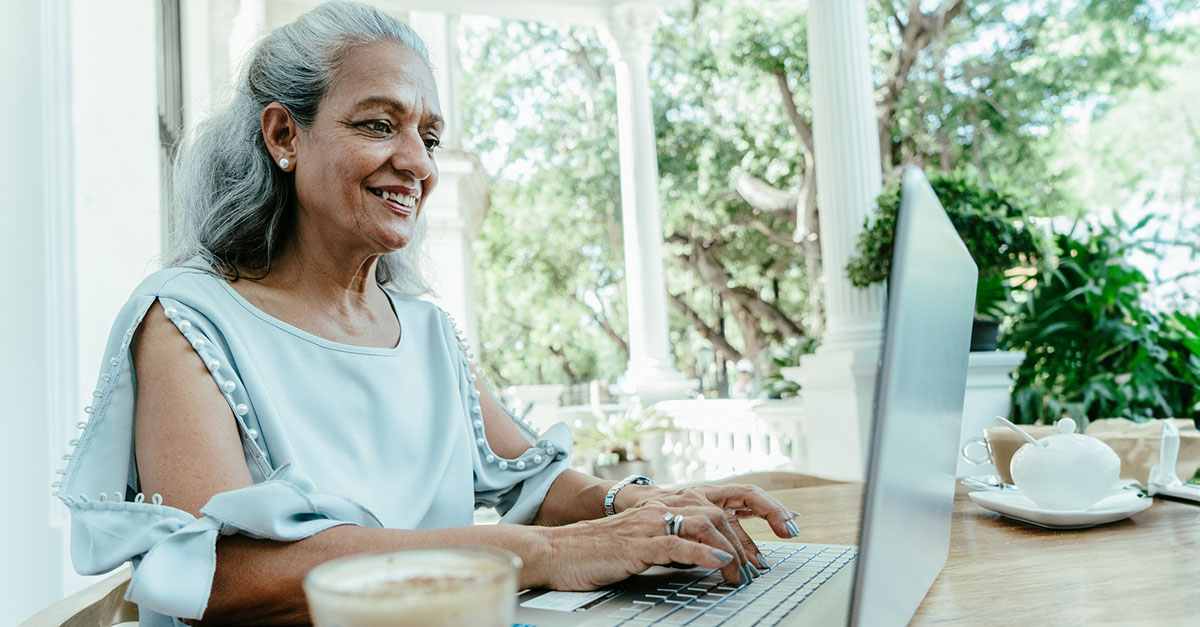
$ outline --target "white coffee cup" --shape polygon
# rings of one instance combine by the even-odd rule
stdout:
[[[518,575],[522,564],[517,556],[503,549],[479,546],[454,546],[403,550],[390,553],[358,555],[327,562],[311,569],[303,584],[313,622],[316,627],[482,626],[511,627],[515,612]]]
[[[966,440],[961,449],[961,455],[968,464],[979,466],[989,465],[993,467],[1002,484],[1011,487],[1014,483],[1011,473],[1011,461],[1016,451],[1025,443],[1024,439],[1007,427],[998,426],[985,428],[983,437],[977,437]],[[1052,425],[1026,425],[1021,428],[1034,437],[1058,433]]]
[[[1111,447],[1094,437],[1074,433],[1076,423],[1067,417],[1058,422],[1060,433],[1040,438],[1039,445],[1025,444],[1015,452],[1010,466],[1014,482],[1020,491],[1042,509],[1061,511],[1079,511],[1087,509],[1102,499],[1119,491],[1120,458]]]

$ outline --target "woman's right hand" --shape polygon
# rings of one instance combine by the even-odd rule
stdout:
[[[614,516],[545,529],[549,535],[551,552],[542,577],[545,587],[557,590],[590,590],[625,579],[656,565],[683,564],[719,569],[727,581],[743,584],[750,574],[749,563],[723,511],[715,507],[682,507],[670,508],[658,503],[649,503],[644,506],[631,509]],[[679,536],[668,535],[664,515],[683,515]]]

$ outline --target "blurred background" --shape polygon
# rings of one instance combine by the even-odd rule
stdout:
[[[863,443],[901,169],[922,166],[981,269],[967,414],[1009,413],[1018,421],[1189,418],[1200,414],[1200,9],[1187,0],[855,0],[858,18],[820,14],[807,1],[377,0],[372,3],[410,22],[429,44],[449,127],[439,159],[443,182],[430,203],[429,270],[441,305],[462,322],[491,384],[517,414],[543,428],[561,419],[576,429],[578,466],[605,475],[644,470],[674,483],[779,467],[853,479]],[[92,392],[109,324],[133,287],[157,267],[172,225],[165,175],[179,141],[227,99],[240,62],[258,37],[318,4],[305,0],[11,0],[0,6],[4,139],[0,171],[8,196],[0,211],[2,268],[3,465],[17,487],[5,501],[0,623],[11,624],[87,582],[68,566],[66,513],[49,491]],[[814,85],[867,84],[865,131],[847,140],[822,126],[840,101]],[[863,201],[842,207],[817,181],[857,189]],[[811,37],[848,27],[866,43],[860,47]],[[845,174],[839,160],[856,157],[859,174]],[[857,67],[834,64],[859,54]]]

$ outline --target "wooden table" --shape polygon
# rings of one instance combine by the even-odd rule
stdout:
[[[960,485],[955,501],[948,561],[914,617],[912,624],[999,625],[1010,627],[1021,625],[1175,625],[1200,626],[1200,505],[1158,499],[1150,508],[1128,519],[1085,530],[1055,531],[1008,519],[974,504]],[[793,541],[832,544],[858,544],[862,484],[853,483],[770,492],[800,516],[801,535]],[[762,520],[744,519],[745,528],[755,540],[778,540]]]

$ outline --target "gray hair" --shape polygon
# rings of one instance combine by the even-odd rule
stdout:
[[[380,40],[400,43],[430,64],[428,50],[413,29],[401,21],[377,9],[352,2],[336,1],[322,4],[291,23],[275,29],[255,46],[239,76],[231,104],[199,125],[193,139],[182,146],[172,176],[173,203],[177,212],[167,265],[183,265],[198,256],[209,268],[231,280],[265,277],[284,246],[294,218],[290,200],[294,192],[288,176],[276,167],[262,137],[261,113],[272,101],[281,103],[300,127],[307,129],[314,123],[317,111],[342,62],[353,47]],[[419,270],[422,240],[426,230],[424,212],[420,214],[413,239],[407,247],[383,256],[376,267],[376,281],[413,297],[432,291]],[[242,270],[255,271],[259,276],[243,276]]]

